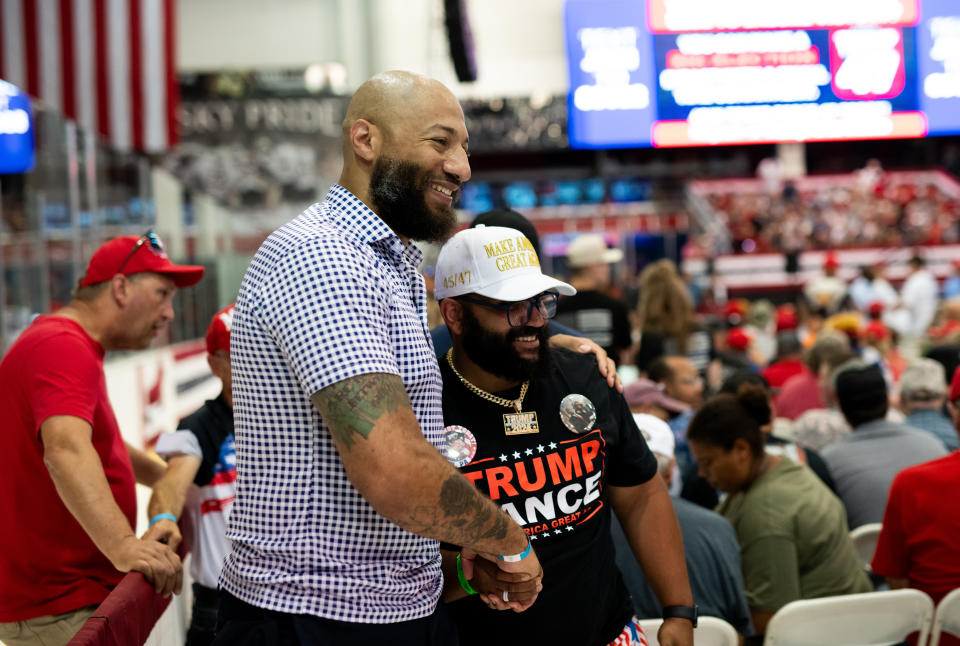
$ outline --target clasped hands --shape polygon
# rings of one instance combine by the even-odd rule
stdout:
[[[507,562],[497,559],[494,555],[479,554],[466,548],[461,551],[461,559],[464,576],[483,602],[491,609],[500,610],[511,609],[515,612],[523,612],[533,604],[542,588],[543,570],[534,551],[521,561]]]

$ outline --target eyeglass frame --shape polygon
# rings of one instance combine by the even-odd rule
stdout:
[[[122,270],[137,251],[140,248],[149,241],[149,248],[161,254],[165,253],[162,242],[154,231],[149,230],[140,237],[134,246],[124,259],[114,274],[122,274]]]
[[[462,295],[454,298],[457,300],[479,305],[492,309],[504,312],[511,328],[521,328],[529,322],[535,305],[545,321],[556,315],[558,296],[557,292],[547,291],[525,300],[499,303],[494,303]],[[523,321],[515,325],[510,316],[510,310],[522,303],[527,303],[526,312]],[[543,304],[543,299],[552,298],[553,312],[543,310],[548,306]]]

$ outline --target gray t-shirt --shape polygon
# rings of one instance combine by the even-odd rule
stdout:
[[[687,569],[694,600],[701,616],[715,616],[726,620],[745,636],[750,636],[754,632],[745,596],[740,564],[739,549],[735,533],[727,520],[715,513],[682,499],[672,498],[674,507],[683,538]],[[661,616],[661,607],[635,559],[622,529],[614,515],[611,530],[616,550],[616,561],[629,591],[638,617],[652,618]]]
[[[822,455],[834,480],[837,492],[843,502],[851,529],[869,523],[882,522],[888,494],[893,479],[902,469],[944,456],[948,453],[942,442],[930,434],[903,424],[881,420],[876,420],[856,427],[852,433],[825,448]]]

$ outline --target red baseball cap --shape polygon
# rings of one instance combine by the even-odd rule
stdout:
[[[203,277],[205,267],[195,265],[175,265],[164,252],[162,243],[156,234],[150,232],[141,236],[124,236],[115,238],[101,245],[91,258],[84,276],[79,280],[79,287],[85,287],[109,280],[116,274],[129,275],[146,272],[156,273],[170,278],[177,287],[188,287],[196,284]]]
[[[229,352],[230,348],[230,336],[235,305],[233,303],[217,313],[213,317],[206,333],[206,344],[208,353],[213,354],[220,349]]]
[[[836,256],[833,252],[828,252],[824,257],[823,268],[829,268],[836,269],[840,267],[840,264]]]
[[[949,394],[949,400],[952,402],[956,402],[959,397],[960,399],[960,366],[954,372],[951,382]]]
[[[726,342],[729,347],[735,350],[742,351],[746,350],[752,340],[752,338],[749,333],[742,328],[733,328],[727,333]]]
[[[891,335],[889,330],[881,321],[872,321],[867,325],[865,326],[860,335],[867,341],[879,341],[888,339]]]
[[[798,326],[798,320],[796,312],[792,306],[783,306],[777,309],[776,318],[776,331],[778,332],[792,330],[796,329]]]

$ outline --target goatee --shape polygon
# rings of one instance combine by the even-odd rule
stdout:
[[[373,165],[370,181],[370,195],[377,215],[398,234],[414,240],[443,243],[452,235],[456,227],[456,213],[452,206],[439,205],[433,208],[426,203],[426,196],[434,179],[431,172],[423,169],[414,162],[380,156]],[[443,180],[459,184],[458,179],[447,176]]]

